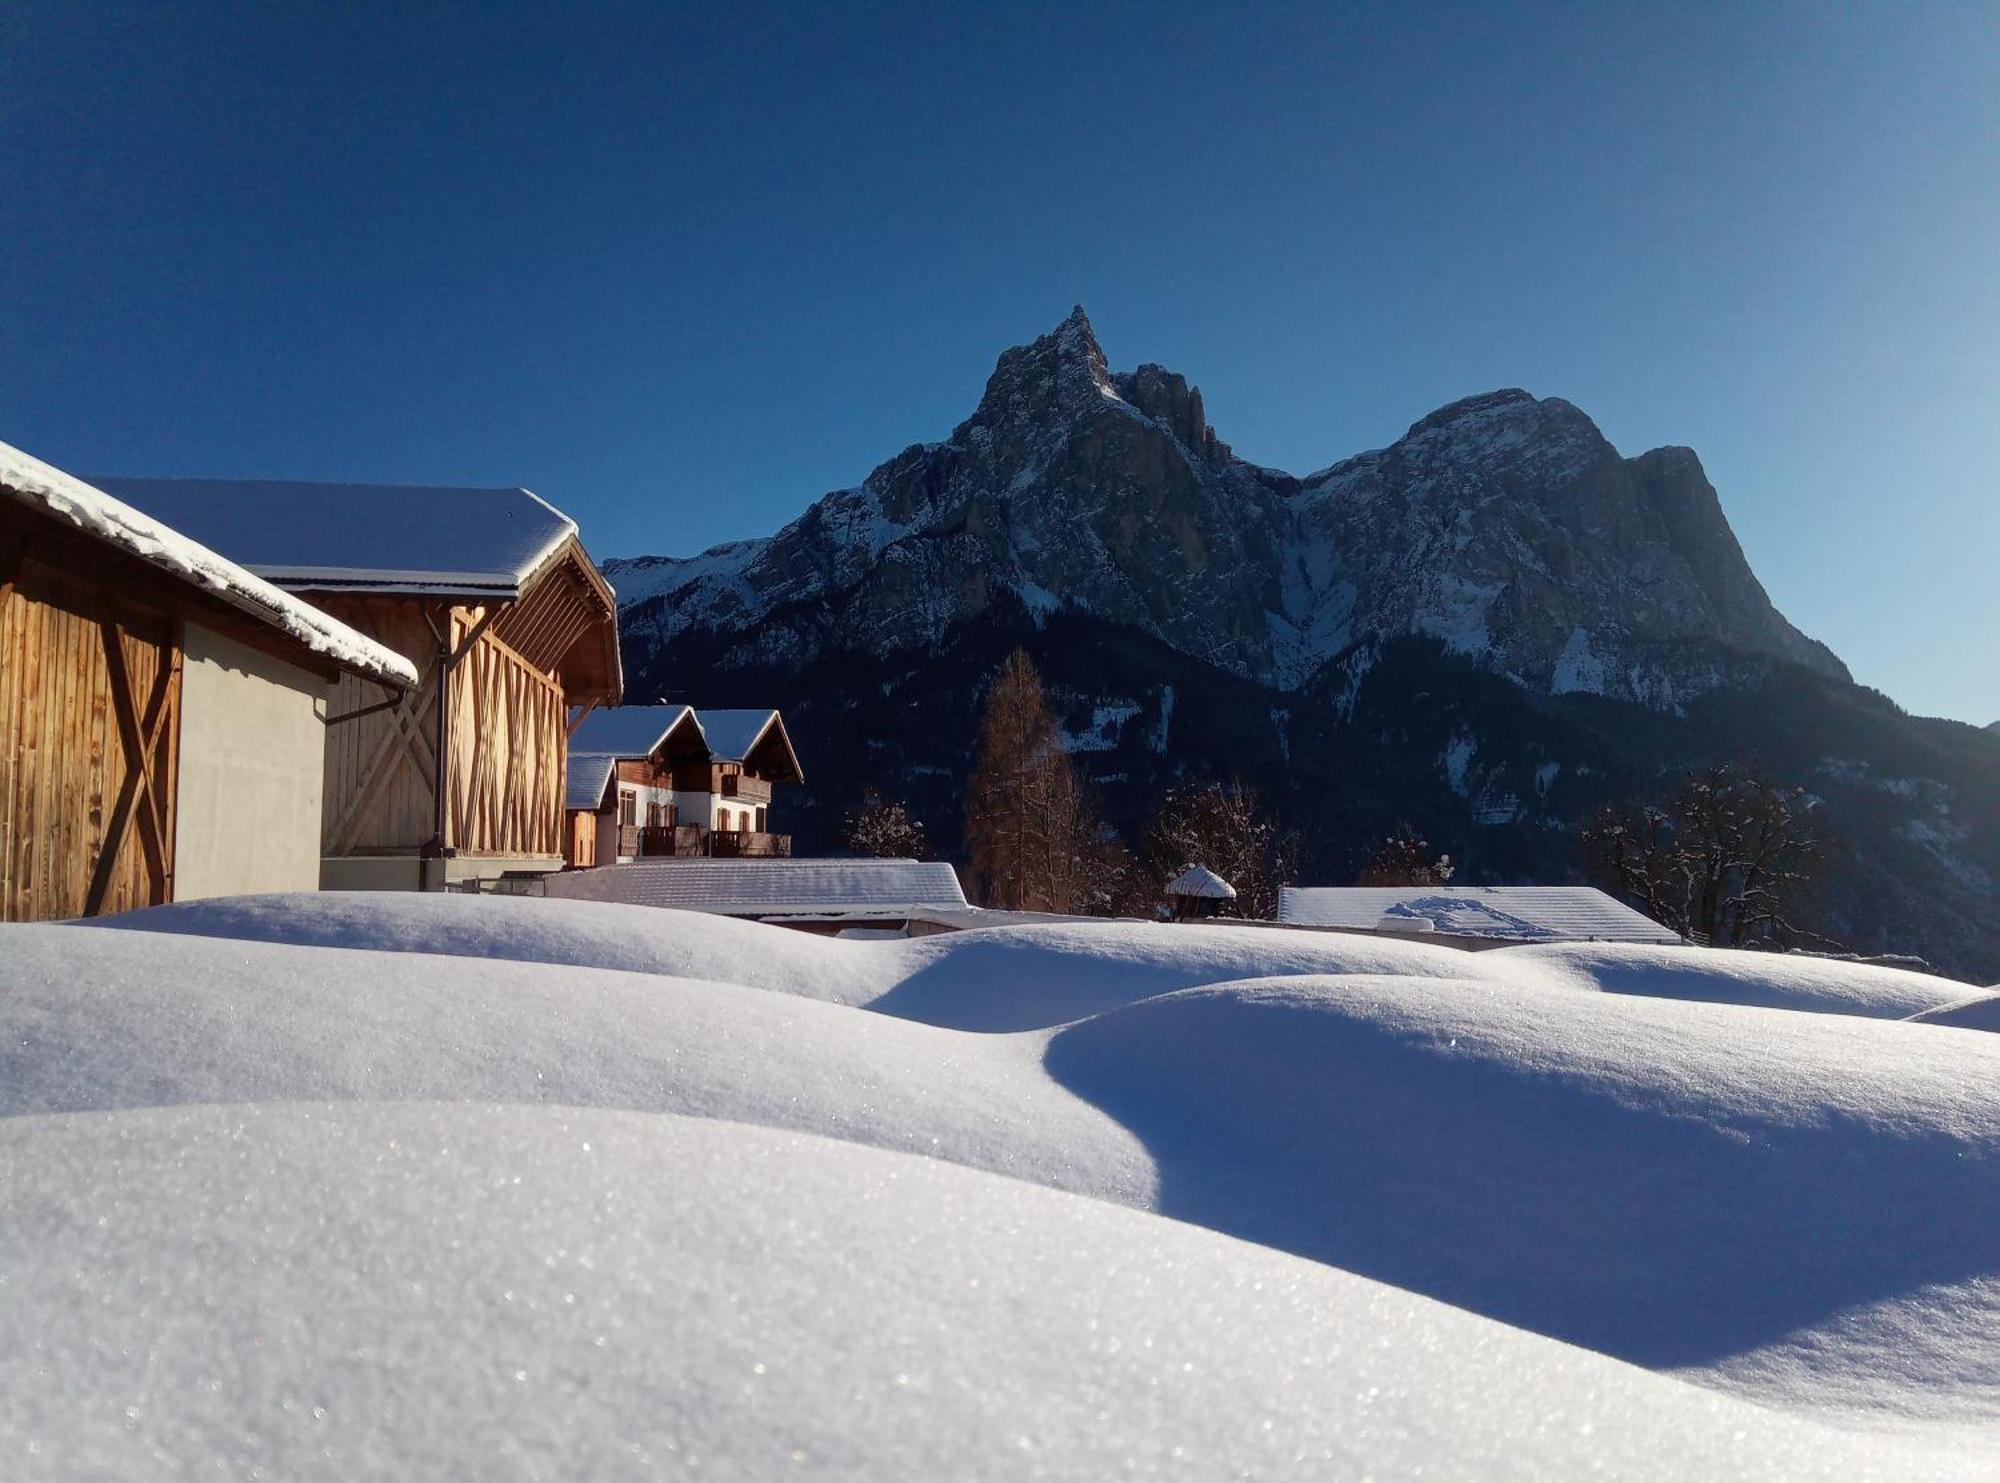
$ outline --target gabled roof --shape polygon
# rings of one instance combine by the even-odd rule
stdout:
[[[837,859],[726,860],[666,857],[549,876],[546,889],[551,896],[611,901],[745,917],[822,916],[863,914],[883,918],[925,908],[963,910],[968,906],[954,870],[948,863],[892,859],[841,860]]]
[[[1599,890],[1588,887],[1288,887],[1281,887],[1278,920],[1284,923],[1397,933],[1430,932],[1440,935],[1511,941],[1616,941],[1673,944],[1681,941],[1678,935]]]
[[[781,747],[784,763],[789,769],[792,781],[803,782],[803,773],[779,712],[774,709],[721,710],[703,709],[696,714],[715,761],[744,762],[762,746]]]
[[[578,532],[574,521],[526,489],[372,485],[279,481],[107,477],[97,482],[111,494],[133,501],[193,536],[223,550],[271,583],[295,589],[519,598],[536,573]]]
[[[0,494],[123,551],[255,619],[336,668],[397,688],[416,684],[417,674],[409,660],[258,576],[158,517],[6,444],[0,442]]]
[[[595,812],[603,806],[607,787],[614,773],[618,757],[611,754],[595,754],[570,751],[567,762],[565,809]]]
[[[605,707],[592,710],[581,720],[571,738],[572,755],[579,753],[636,759],[648,758],[678,727],[689,725],[697,737],[705,733],[695,712],[686,705],[661,704]]]

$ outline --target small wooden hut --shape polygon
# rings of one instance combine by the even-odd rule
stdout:
[[[406,689],[416,681],[415,668],[401,657],[144,513],[9,446],[0,443],[0,920],[63,919],[210,895],[317,887],[326,696],[337,683]]]
[[[614,594],[585,552],[575,522],[527,490],[109,478],[104,487],[156,509],[271,582],[312,602],[411,661],[419,683],[400,692],[358,677],[342,680],[326,742],[321,884],[331,888],[431,889],[562,867],[567,736],[574,722],[593,706],[616,704],[622,688]]]

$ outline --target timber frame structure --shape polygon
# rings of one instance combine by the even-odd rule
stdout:
[[[420,672],[417,686],[398,695],[359,677],[344,678],[334,694],[327,740],[323,854],[328,861],[402,857],[461,862],[444,870],[445,880],[517,870],[554,870],[562,865],[566,752],[572,709],[616,702],[621,688],[614,595],[573,535],[521,583],[520,597],[311,591],[312,601],[343,622],[410,658]]]
[[[273,658],[305,689],[297,692],[307,725],[323,688],[363,670],[385,685],[409,673],[403,663],[172,531],[53,468],[0,444],[0,920],[63,919],[173,902],[181,831],[183,682],[191,633]],[[226,854],[237,819],[204,818],[195,835]]]

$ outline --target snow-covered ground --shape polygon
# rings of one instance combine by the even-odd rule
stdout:
[[[836,941],[712,917],[596,903],[434,896],[311,896],[192,903],[83,925],[0,928],[0,1445],[0,1476],[34,1478],[803,1475],[863,1477],[1986,1477],[2000,1460],[2000,1037],[1901,1017],[1984,1002],[1968,985],[1850,964],[1647,947],[1534,947],[1483,953],[1334,933],[1140,923],[999,928],[905,941]]]

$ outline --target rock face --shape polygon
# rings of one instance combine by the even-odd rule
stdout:
[[[802,666],[828,650],[892,651],[935,646],[957,625],[1007,601],[1041,617],[1062,606],[1144,631],[1177,649],[1279,690],[1298,689],[1326,664],[1403,634],[1426,635],[1494,670],[1546,692],[1587,691],[1668,708],[1720,682],[1732,658],[1779,658],[1845,678],[1840,661],[1780,617],[1750,570],[1694,453],[1673,447],[1625,460],[1571,404],[1510,389],[1458,402],[1418,421],[1398,443],[1301,479],[1239,460],[1207,424],[1199,391],[1158,365],[1114,374],[1080,308],[1048,335],[1002,355],[975,413],[942,443],[913,446],[876,469],[859,487],[827,495],[773,538],[719,547],[692,559],[648,558],[607,563],[635,643],[655,648],[696,630],[738,634],[729,661]]]

